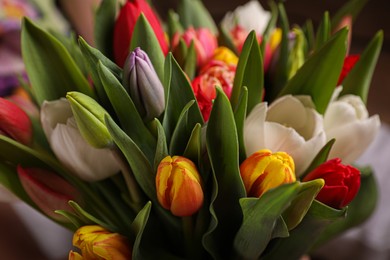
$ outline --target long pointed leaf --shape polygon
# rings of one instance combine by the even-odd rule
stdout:
[[[94,35],[95,41],[97,48],[103,52],[106,57],[112,57],[112,48],[113,30],[115,22],[116,17],[117,5],[117,0],[103,0],[99,6],[96,12],[95,19]]]
[[[218,31],[216,26],[211,15],[200,0],[182,0],[178,8],[178,12],[180,17],[180,19],[185,28],[187,28],[191,26],[195,28],[207,28],[216,35]]]

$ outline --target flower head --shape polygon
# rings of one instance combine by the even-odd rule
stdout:
[[[20,108],[15,104],[3,98],[0,98],[0,134],[7,136],[23,144],[28,145],[32,142],[33,130],[31,121],[27,114]]]
[[[308,97],[296,97],[288,95],[275,100],[268,108],[266,103],[261,103],[255,106],[244,122],[244,140],[247,154],[251,154],[261,149],[269,149],[272,151],[283,151],[287,153],[294,159],[297,176],[300,176],[309,165],[319,151],[325,144],[325,135],[323,127],[323,120],[320,114],[310,105],[311,101]]]
[[[157,197],[162,207],[171,211],[174,216],[190,216],[199,210],[203,203],[203,199],[204,197],[202,189],[200,176],[194,163],[185,157],[177,156],[167,156],[159,164],[156,177],[156,183]]]
[[[125,237],[117,233],[112,233],[105,229],[100,226],[94,225],[88,226],[83,226],[78,229],[75,233],[73,237],[73,245],[81,250],[81,254],[71,251],[69,255],[69,259],[84,259],[88,260],[93,259],[118,260],[128,260],[132,258],[132,254],[129,242]]]
[[[165,107],[164,88],[154,69],[154,68],[147,54],[139,48],[137,48],[132,52],[131,52],[124,65],[123,82],[124,86],[128,91],[141,116],[145,121],[149,121],[156,117],[160,116]]]
[[[295,172],[295,167],[293,159],[286,152],[280,152],[272,153],[270,150],[264,149],[256,152],[246,159],[240,166],[240,172],[248,196],[255,197],[259,197],[269,190],[284,184],[291,183],[296,181]]]
[[[168,46],[163,29],[157,16],[149,5],[146,0],[128,0],[125,4],[120,11],[114,27],[114,40],[113,44],[115,60],[118,65],[122,67],[129,53],[129,48],[131,41],[132,36],[136,22],[141,13],[143,13],[147,19],[151,26],[154,31],[161,48],[164,54],[167,54],[168,50]]]
[[[308,181],[320,178],[324,179],[325,184],[317,196],[317,200],[318,200],[331,207],[340,209],[346,206],[351,202],[358,192],[360,187],[360,171],[353,167],[349,165],[345,165],[341,164],[341,160],[339,158],[335,158],[324,163],[319,166],[307,175],[302,181]]]
[[[220,86],[223,90],[226,95],[230,98],[233,86],[234,77],[236,69],[236,66],[227,64],[221,61],[215,60],[207,64],[201,71],[199,75],[192,82],[192,87],[204,119],[206,121],[208,120],[212,107],[212,103],[216,96],[216,86]]]

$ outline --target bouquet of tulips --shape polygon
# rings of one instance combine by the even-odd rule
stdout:
[[[29,81],[24,83],[25,89],[40,112],[38,116],[31,115],[6,99],[0,98],[0,182],[21,199],[56,222],[74,231],[73,249],[69,254],[69,259],[296,259],[347,229],[363,222],[374,210],[377,194],[375,180],[369,167],[361,168],[351,165],[365,150],[377,133],[380,125],[378,116],[369,116],[365,105],[371,79],[383,40],[382,32],[378,33],[360,55],[349,55],[348,50],[352,22],[366,1],[351,0],[331,18],[326,11],[319,26],[314,31],[312,22],[290,27],[283,4],[270,3],[270,11],[264,11],[257,1],[251,1],[225,16],[218,28],[200,0],[181,0],[176,11],[169,11],[164,28],[152,6],[145,0],[129,0],[119,5],[115,0],[104,0],[96,11],[95,40],[94,48],[80,37],[77,41],[49,33],[27,18],[23,22],[21,47]]]

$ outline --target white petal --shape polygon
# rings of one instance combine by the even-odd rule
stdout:
[[[263,102],[255,106],[250,113],[246,119],[244,125],[244,141],[246,149],[246,152],[248,156],[252,154],[262,148],[264,148],[265,143],[264,136],[264,126],[267,109],[267,104]]]
[[[74,127],[75,123],[70,119],[68,125],[58,124],[53,131],[50,142],[53,151],[60,161],[77,176],[86,181],[97,181],[111,176],[119,172],[119,166],[117,162],[109,149],[98,149],[91,146],[85,141],[78,130]]]
[[[341,158],[344,164],[349,164],[355,161],[367,148],[372,141],[373,141],[379,130],[380,124],[379,116],[375,115],[366,120],[358,121],[336,127],[326,132],[328,140],[334,138],[336,139],[336,141],[332,148],[330,152],[329,158],[333,158],[337,157]]]
[[[338,101],[345,102],[351,105],[355,110],[356,115],[359,120],[363,120],[368,118],[368,112],[366,107],[364,103],[361,98],[361,97],[354,95],[345,95],[338,99],[340,100]]]
[[[274,101],[270,106],[268,110],[266,120],[268,121],[275,122],[291,127],[295,129],[303,127],[306,121],[306,115],[305,108],[301,102],[297,99],[290,95],[287,95]]]
[[[344,125],[350,123],[351,123],[357,120],[357,118],[355,110],[351,105],[345,102],[340,101],[336,101],[332,103],[331,103],[326,111],[326,112],[324,116],[324,127],[326,131],[330,131],[331,129],[339,127],[340,125]]]
[[[44,101],[42,105],[40,114],[41,122],[43,129],[49,141],[53,130],[58,123],[65,124],[69,118],[73,116],[69,102],[65,98],[61,98],[61,99],[53,101]]]

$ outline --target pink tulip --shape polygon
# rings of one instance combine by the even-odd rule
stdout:
[[[15,104],[3,98],[0,98],[0,134],[7,136],[23,144],[28,145],[32,142],[32,124],[30,119],[26,113],[19,107]]]

